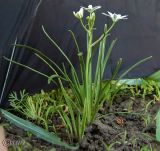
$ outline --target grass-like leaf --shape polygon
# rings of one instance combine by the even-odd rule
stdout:
[[[160,142],[160,110],[157,114],[156,119],[156,140]]]
[[[49,132],[43,129],[28,121],[22,119],[5,110],[1,109],[0,110],[3,116],[7,119],[12,123],[21,128],[27,131],[29,131],[38,137],[52,144],[57,145],[64,147],[68,149],[75,150],[79,147],[77,146],[70,146],[70,145],[66,143],[61,141],[61,140],[57,135],[53,133],[49,133]]]

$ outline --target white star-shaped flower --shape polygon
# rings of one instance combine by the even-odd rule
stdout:
[[[81,19],[83,18],[84,13],[84,9],[83,8],[79,8],[81,9],[77,12],[74,11],[73,13],[76,18]]]
[[[108,11],[108,14],[104,13],[102,13],[102,14],[111,18],[113,22],[116,22],[120,20],[129,19],[127,17],[128,15],[121,16],[123,15],[119,14],[112,13]]]
[[[86,8],[87,7],[82,7],[82,8],[90,13],[91,13],[101,8],[101,6],[97,6],[93,7],[94,6],[90,5]]]

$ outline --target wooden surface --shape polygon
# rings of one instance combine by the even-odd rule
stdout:
[[[3,145],[5,138],[5,134],[4,129],[1,125],[0,128],[0,151],[8,151],[7,147],[5,147],[4,143]]]

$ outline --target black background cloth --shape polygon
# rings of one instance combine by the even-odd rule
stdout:
[[[2,90],[8,67],[8,62],[2,58],[3,56],[10,57],[12,52],[13,46],[11,46],[17,37],[19,43],[28,45],[38,49],[44,53],[61,66],[63,61],[66,65],[68,73],[69,72],[69,68],[64,58],[54,45],[50,43],[42,31],[42,24],[51,36],[59,45],[69,57],[77,70],[78,72],[79,68],[74,43],[68,31],[70,28],[75,34],[81,49],[85,55],[86,51],[86,41],[85,34],[77,19],[73,15],[73,11],[78,11],[81,6],[87,7],[90,3],[94,6],[99,5],[103,8],[97,11],[97,19],[95,27],[98,29],[94,32],[95,37],[100,36],[105,23],[111,24],[111,20],[100,13],[109,11],[122,14],[123,15],[128,15],[128,20],[118,22],[111,35],[108,42],[109,44],[113,39],[118,38],[118,40],[112,52],[107,69],[105,72],[104,79],[106,79],[110,77],[114,69],[116,61],[120,58],[123,58],[123,63],[120,72],[121,74],[132,65],[143,58],[153,55],[153,59],[142,64],[126,76],[126,78],[134,78],[147,76],[156,71],[159,70],[160,64],[159,60],[160,54],[160,1],[158,0],[115,0],[47,0],[0,0],[0,21],[1,19],[0,28],[0,74],[0,94]],[[47,85],[47,79],[24,68],[12,64],[9,74],[2,101],[1,106],[8,106],[7,96],[12,91],[18,91],[24,89],[31,93],[39,92],[41,89],[48,90],[54,88],[55,85]],[[15,48],[14,60],[34,68],[49,75],[51,74],[51,70],[40,60],[32,53],[24,49]],[[96,61],[94,61],[94,66],[96,65]],[[96,53],[94,60],[96,60]]]

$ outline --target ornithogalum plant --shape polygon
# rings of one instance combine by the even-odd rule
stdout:
[[[93,33],[95,29],[96,11],[102,7],[100,6],[93,7],[91,4],[87,8],[82,6],[78,12],[73,12],[74,15],[79,21],[82,26],[87,34],[87,40],[86,44],[87,46],[86,55],[80,50],[76,37],[72,31],[70,31],[76,46],[77,50],[77,55],[79,60],[80,72],[80,79],[74,66],[61,48],[57,44],[48,34],[43,26],[42,28],[48,39],[54,44],[66,59],[70,66],[71,72],[71,77],[66,70],[65,66],[64,64],[62,70],[56,63],[41,52],[35,49],[28,46],[20,45],[15,46],[21,47],[25,47],[28,49],[33,51],[37,57],[38,57],[46,64],[50,67],[53,72],[53,75],[49,76],[25,65],[12,61],[12,62],[27,68],[44,76],[48,78],[48,82],[52,82],[55,78],[57,79],[65,99],[65,105],[68,109],[65,113],[62,107],[57,109],[57,110],[65,126],[70,138],[76,138],[78,141],[81,140],[84,134],[86,127],[94,121],[99,110],[103,105],[104,101],[110,99],[112,86],[111,82],[116,78],[118,82],[122,78],[131,70],[140,64],[147,60],[151,58],[151,57],[146,58],[142,60],[135,64],[125,72],[118,77],[116,77],[122,62],[122,59],[119,59],[116,66],[112,76],[107,82],[103,82],[104,74],[109,57],[110,57],[111,51],[116,41],[117,40],[113,40],[108,49],[106,49],[106,40],[112,30],[119,20],[127,20],[127,16],[122,16],[122,15],[109,12],[102,14],[112,19],[112,24],[110,25],[105,24],[103,32],[101,36],[95,41],[93,41]],[[64,86],[64,82],[68,84],[69,87],[72,91],[74,97],[68,94],[67,90]],[[95,51],[98,51],[98,56],[97,60],[93,59]],[[96,66],[94,76],[93,73],[93,61],[97,63]],[[83,14],[86,13],[87,17],[85,19]]]

